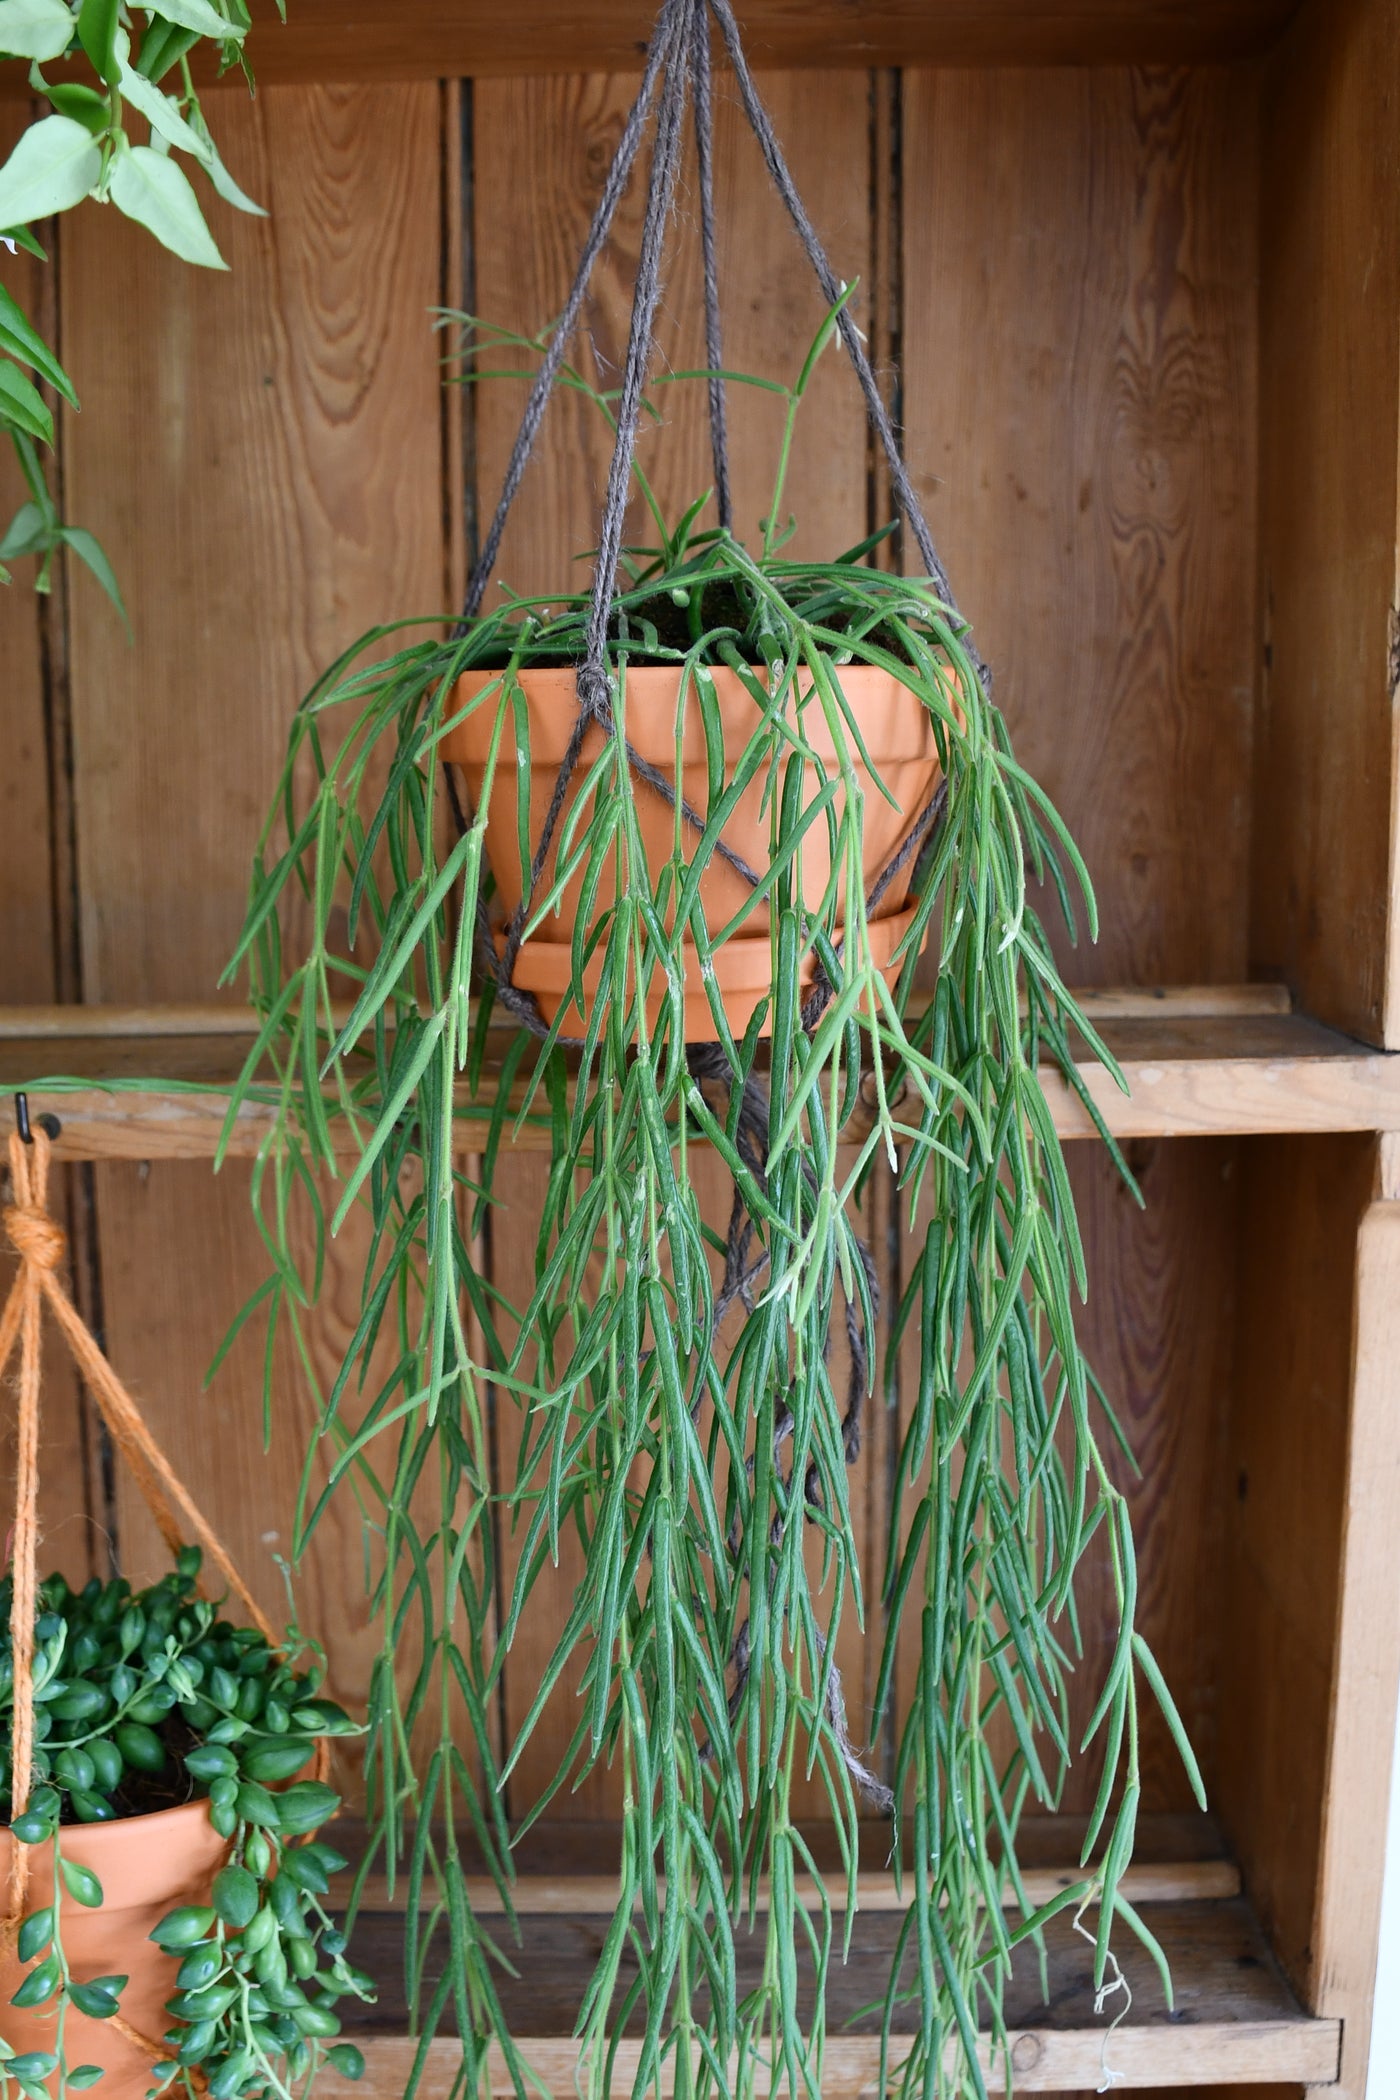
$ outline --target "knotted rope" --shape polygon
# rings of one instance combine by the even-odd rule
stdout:
[[[19,1344],[17,1471],[12,1553],[13,1581],[10,1629],[13,1669],[11,1819],[28,1804],[33,1774],[34,1732],[34,1657],[37,1592],[41,1313],[46,1304],[68,1345],[81,1379],[97,1403],[116,1450],[125,1459],[172,1556],[193,1540],[223,1579],[250,1623],[277,1649],[277,1637],[223,1545],[188,1494],[78,1312],[60,1275],[67,1251],[67,1236],[47,1208],[51,1142],[36,1128],[28,1145],[15,1133],[8,1142],[13,1201],[3,1212],[4,1231],[20,1265],[0,1318],[0,1378]],[[0,1953],[10,1953],[23,1918],[28,1886],[30,1847],[12,1837],[5,1912],[0,1922]],[[163,2045],[139,2033],[116,2014],[110,2025],[157,2061],[169,2054]],[[314,1771],[324,1777],[329,1755],[324,1737],[317,1741]]]

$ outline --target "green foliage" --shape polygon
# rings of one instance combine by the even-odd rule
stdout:
[[[224,201],[245,212],[262,212],[229,176],[211,136],[191,77],[190,56],[203,41],[216,46],[221,70],[237,64],[251,82],[243,45],[251,21],[246,0],[157,0],[139,7],[122,0],[0,0],[0,60],[28,61],[29,87],[49,109],[25,129],[0,171],[0,237],[44,258],[29,228],[90,198],[111,204],[146,227],[169,250],[197,266],[225,269],[194,187],[173,154],[185,154]],[[11,438],[30,494],[0,540],[0,584],[11,580],[7,563],[29,555],[38,558],[37,589],[48,590],[54,554],[66,546],[90,569],[126,620],[120,594],[108,561],[89,532],[61,525],[36,445],[53,445],[52,414],[21,365],[78,408],[78,397],[53,352],[8,293],[0,292],[0,432]],[[68,61],[63,80],[48,81],[42,68],[58,60]],[[91,66],[91,82],[68,77],[79,59]],[[133,118],[149,137],[132,137]],[[160,85],[174,73],[174,88]]]
[[[531,776],[521,668],[581,658],[585,597],[514,598],[449,636],[375,630],[304,701],[257,860],[239,954],[262,1026],[232,1106],[254,1093],[276,1111],[253,1187],[274,1271],[252,1306],[299,1341],[319,1284],[326,1181],[344,1177],[330,1229],[359,1208],[368,1250],[359,1323],[321,1410],[296,1521],[300,1552],[337,1495],[353,1495],[375,1547],[370,1596],[382,1637],[371,1690],[368,1774],[387,1866],[408,1876],[406,1976],[426,2036],[454,2011],[469,2091],[495,2037],[523,2095],[528,2077],[495,1999],[495,1949],[469,1903],[457,1833],[470,1829],[509,1908],[513,1840],[501,1804],[551,1693],[569,1673],[580,1683],[575,1735],[523,1822],[602,1764],[621,1769],[624,1806],[617,1908],[580,2013],[581,2091],[601,2100],[628,2012],[640,2021],[639,2095],[672,2064],[678,2095],[749,2095],[767,2084],[819,2094],[835,1911],[855,1909],[858,1793],[885,1799],[908,1908],[885,1999],[885,2072],[902,2094],[983,2094],[978,2028],[1012,2079],[1002,2001],[1013,1950],[1063,1906],[1100,1907],[1099,1976],[1114,1916],[1142,1928],[1119,1893],[1139,1801],[1138,1700],[1142,1678],[1180,1727],[1136,1628],[1133,1539],[1102,1443],[1119,1435],[1074,1332],[1085,1273],[1071,1190],[1039,1072],[1053,1063],[1100,1123],[1073,1061],[1078,1040],[1113,1064],[1065,986],[1032,900],[1044,888],[1094,935],[1094,902],[1080,857],[976,678],[961,623],[924,580],[877,571],[866,547],[828,564],[785,559],[780,489],[811,356],[792,390],[762,549],[698,526],[703,498],[670,530],[640,474],[660,543],[631,551],[609,620],[610,726],[528,913],[545,919],[574,875],[585,899],[573,941],[573,995],[587,1020],[580,1044],[521,1034],[490,1081],[483,1058],[496,987],[473,958],[493,901],[482,808],[452,812],[437,752],[447,729],[475,709]],[[892,1728],[882,1775],[850,1743],[834,1656],[840,1625],[866,1613],[846,1484],[877,1359],[874,1293],[855,1210],[874,1171],[894,1173],[907,1272],[885,1359],[918,1360],[898,1449],[884,1587],[879,1700]],[[862,871],[861,723],[844,687],[848,665],[892,670],[927,707],[947,789],[919,856],[897,990],[875,968]],[[1104,1741],[1104,1778],[1081,1883],[1035,1914],[1016,1868],[1016,1828],[1028,1802],[1053,1807],[1071,1760],[1067,1681],[1079,1643],[1075,1579],[1096,1534],[1110,1553],[1121,1630],[1089,1733]],[[640,845],[627,740],[629,666],[672,662],[680,672],[675,729],[698,714],[712,755],[709,797],[655,879]],[[551,1167],[532,1274],[479,1276],[471,1241],[510,1190],[501,1142],[528,1116],[548,1127]],[[522,1614],[568,1532],[582,1545],[582,1575],[527,1717],[499,1746],[499,1683]],[[772,839],[758,888],[723,929],[707,929],[695,889],[745,781],[763,781]],[[772,990],[740,1041],[730,1032],[711,967],[726,941],[767,927]],[[819,1777],[847,1871],[823,1875],[793,1808],[798,1777]],[[730,1172],[736,1211],[727,1243],[702,1217],[690,1160],[703,1140]],[[722,750],[711,667],[748,679],[758,720],[744,747]],[[719,1044],[698,1061],[683,1039],[682,984],[707,986]],[[425,1992],[420,1906],[445,1923],[452,1953],[441,1984]],[[493,1473],[492,1408],[520,1413],[515,1478]],[[801,882],[804,842],[820,835],[836,872],[815,907]],[[747,1925],[764,1947],[760,1982],[741,1993],[735,1939]],[[918,1657],[902,1708],[893,1713],[896,1650]],[[815,1972],[814,2011],[798,2015],[798,1949]],[[497,1539],[513,1528],[518,1572],[505,1584]],[[858,1376],[838,1382],[833,1349],[848,1348]],[[459,677],[491,672],[469,701]]]
[[[38,2063],[0,2051],[0,2093],[15,2083],[28,2100],[40,2100],[44,2081],[65,2058],[62,2010],[71,2005],[91,2019],[118,2014],[126,1976],[74,1979],[62,1948],[61,1897],[95,1909],[105,1900],[98,1876],[63,1852],[65,1828],[202,1797],[230,1847],[209,1906],[184,1906],[165,1915],[150,1937],[181,1961],[164,2044],[170,2055],[153,2073],[153,2090],[196,2094],[198,2075],[230,2100],[290,2100],[308,2090],[340,2024],[334,2008],[340,1998],[370,1996],[370,1982],[345,1959],[345,1940],[321,1902],[344,1859],[312,1833],[340,1807],[333,1790],[310,1780],[270,1792],[248,1774],[267,1773],[270,1755],[283,1775],[306,1768],[318,1737],[353,1732],[345,1712],[320,1696],[321,1670],[279,1657],[260,1632],[230,1624],[194,1592],[201,1556],[186,1548],[175,1571],[147,1590],[93,1579],[78,1593],[56,1575],[42,1583],[36,1622],[34,1772],[26,1810],[10,1826],[21,1843],[54,1845],[53,1887],[19,1927],[18,1953],[30,1967],[11,2000],[17,2007],[47,2005],[57,2011],[56,2055]],[[13,1666],[8,1647],[0,1661],[0,1815],[10,1817]],[[66,2083],[81,2089],[101,2076],[92,2066],[68,2067]],[[0,1581],[0,1615],[8,1624],[13,1585]],[[251,1789],[258,1813],[250,1817],[242,1796]]]

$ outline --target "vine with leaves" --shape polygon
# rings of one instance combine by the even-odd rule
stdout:
[[[0,245],[48,259],[34,227],[88,199],[114,207],[146,228],[165,248],[200,268],[227,268],[207,224],[197,191],[182,163],[187,160],[223,201],[245,212],[262,214],[225,168],[196,91],[191,62],[204,44],[216,50],[220,71],[237,68],[254,85],[244,46],[251,20],[246,0],[155,0],[139,8],[119,0],[0,0],[0,60],[28,61],[28,87],[45,111],[28,124],[0,171]],[[54,412],[40,388],[45,385],[76,411],[80,404],[74,385],[54,350],[11,293],[0,286],[0,429],[12,445],[28,495],[0,537],[0,582],[10,581],[9,562],[34,557],[38,589],[48,590],[54,559],[64,547],[85,563],[125,617],[118,581],[106,554],[90,532],[63,521],[45,470],[44,452],[54,447]],[[44,69],[62,67],[55,79]]]

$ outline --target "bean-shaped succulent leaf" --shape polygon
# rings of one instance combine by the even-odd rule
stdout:
[[[149,1936],[155,1943],[168,1952],[191,1946],[207,1937],[213,1929],[216,1922],[216,1912],[211,1906],[184,1906],[168,1914]]]
[[[18,1937],[18,1953],[21,1961],[28,1962],[32,1960],[48,1946],[52,1937],[54,1913],[52,1906],[32,1913],[23,1921]]]
[[[84,2064],[69,2070],[66,2075],[67,2084],[70,2090],[84,2090],[96,2084],[105,2074],[103,2066]]]
[[[292,1784],[279,1796],[281,1829],[288,1835],[301,1835],[313,1831],[332,1816],[340,1805],[340,1797],[332,1788],[318,1781],[303,1781]]]
[[[44,2004],[54,1993],[61,1982],[61,1968],[56,1954],[50,1954],[26,1976],[10,2001],[15,2007],[26,2008]]]
[[[225,1924],[236,1930],[242,1930],[250,1924],[259,1907],[259,1890],[257,1880],[248,1870],[234,1862],[223,1868],[214,1881],[212,1894],[215,1909]]]
[[[217,2022],[210,2018],[194,2022],[180,2032],[180,2038],[177,2045],[179,2062],[186,2065],[198,2062],[205,2056],[216,2041],[219,2031]]]
[[[70,1795],[70,1802],[74,1812],[80,1821],[87,1823],[103,1822],[113,1820],[116,1812],[111,1802],[103,1796],[83,1790],[74,1790]]]
[[[68,1984],[68,1995],[77,2009],[89,2018],[100,2020],[111,2018],[119,2009],[119,1998],[104,1986],[95,1982],[84,1983],[73,1980]]]
[[[238,1786],[237,1799],[238,1814],[246,1821],[260,1828],[275,1830],[283,1824],[277,1800],[262,1786],[255,1781],[245,1780]]]
[[[262,1782],[274,1782],[291,1778],[309,1761],[314,1747],[310,1739],[300,1735],[286,1735],[273,1739],[264,1739],[248,1746],[242,1753],[240,1760],[242,1772],[247,1778]]]
[[[226,1746],[205,1743],[197,1746],[186,1752],[183,1760],[187,1771],[197,1779],[208,1781],[233,1775],[238,1769],[238,1764],[232,1753]]]
[[[86,1745],[87,1754],[93,1767],[93,1789],[104,1792],[111,1792],[120,1784],[124,1769],[124,1761],[115,1743],[106,1737],[94,1737]]]
[[[161,1771],[165,1767],[166,1757],[164,1746],[149,1726],[133,1721],[123,1721],[114,1732],[114,1738],[126,1764],[137,1770],[152,1773]]]
[[[12,1835],[24,1844],[33,1845],[45,1842],[52,1833],[52,1825],[49,1819],[32,1811],[27,1811],[14,1819],[11,1825]]]
[[[68,1858],[60,1858],[60,1869],[65,1886],[77,1902],[88,1908],[96,1908],[102,1905],[104,1898],[102,1886],[96,1874],[83,1864]]]
[[[327,2061],[339,2075],[356,2082],[363,2076],[365,2065],[363,2054],[354,2044],[341,2041],[326,2051]]]

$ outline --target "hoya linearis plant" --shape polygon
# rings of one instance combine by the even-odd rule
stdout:
[[[495,2039],[522,2094],[531,2075],[500,2013],[491,1943],[467,1896],[463,1846],[482,1856],[510,1912],[513,1840],[562,1791],[603,1761],[624,1775],[617,1909],[578,2019],[581,2091],[608,2092],[626,2019],[644,2029],[634,2090],[653,2090],[667,2064],[682,2093],[820,2092],[826,1980],[850,1933],[861,1795],[887,1810],[908,1905],[884,2003],[886,2072],[902,2092],[982,2095],[989,2051],[1007,2058],[1001,1996],[1014,1952],[1063,1907],[1093,1916],[1100,1983],[1116,1919],[1161,1954],[1121,1891],[1139,1801],[1138,1714],[1143,1685],[1162,1705],[1198,1792],[1199,1775],[1157,1666],[1136,1628],[1133,1536],[1103,1446],[1118,1430],[1077,1344],[1073,1305],[1086,1280],[1071,1191],[1038,1072],[1050,1060],[1095,1113],[1070,1054],[1075,1035],[1113,1063],[1061,979],[1030,893],[1048,882],[1072,928],[1095,911],[1082,861],[983,689],[961,621],[926,580],[878,571],[868,546],[824,565],[784,557],[780,479],[812,357],[789,395],[778,482],[760,547],[700,526],[703,498],[671,530],[639,472],[657,543],[628,552],[608,623],[613,720],[529,914],[544,923],[572,872],[607,908],[581,913],[573,953],[584,1035],[505,1027],[489,953],[485,814],[502,745],[518,747],[521,822],[528,808],[529,725],[520,672],[582,656],[587,595],[511,596],[454,632],[376,629],[317,685],[296,716],[238,953],[262,1025],[232,1106],[256,1093],[276,1111],[255,1179],[255,1205],[274,1268],[253,1306],[304,1344],[325,1236],[358,1210],[368,1222],[361,1320],[322,1407],[297,1517],[299,1552],[336,1496],[355,1496],[374,1544],[369,1597],[383,1635],[371,1691],[367,1769],[379,1857],[408,1880],[406,1963],[423,2047],[446,2019],[461,2036],[463,2090],[475,2090]],[[845,1480],[876,1371],[875,1289],[855,1210],[879,1161],[896,1173],[909,1279],[893,1329],[917,1342],[919,1376],[890,1511],[880,1703],[889,1718],[897,1648],[919,1656],[886,1774],[851,1737],[834,1656],[839,1625],[865,1613]],[[930,710],[947,780],[913,880],[917,906],[893,991],[872,961],[853,762],[861,740],[841,673],[863,663],[893,669]],[[762,666],[760,723],[719,772],[701,829],[676,818],[674,854],[656,883],[641,852],[626,734],[629,668],[675,664],[681,696],[715,732],[711,670]],[[1016,1870],[1016,1825],[1028,1801],[1048,1806],[1089,1738],[1102,1743],[1103,1776],[1079,1882],[1033,1913]],[[521,1616],[569,1530],[582,1542],[585,1570],[529,1715],[502,1749],[496,1699]],[[479,1274],[472,1235],[503,1195],[511,1130],[530,1120],[548,1131],[550,1170],[532,1277]],[[762,909],[770,921],[771,993],[738,1041],[711,989],[717,1043],[699,1053],[682,1036],[680,988]],[[768,782],[770,864],[746,908],[712,935],[692,887],[745,780]],[[1078,1648],[1074,1580],[1097,1533],[1112,1564],[1120,1633],[1084,1745],[1069,1740],[1067,1679]],[[548,1701],[571,1664],[581,1677],[574,1733],[552,1782],[506,1821],[503,1800]],[[483,709],[493,752],[477,811],[456,807],[437,750],[466,711]],[[793,1811],[796,1780],[819,1774],[845,1868],[831,1877]],[[727,1237],[703,1221],[690,1167],[700,1143],[724,1161],[736,1195]],[[799,881],[804,840],[819,823],[847,880],[812,911]],[[522,1416],[515,1476],[493,1474],[490,1408]],[[813,709],[830,728],[839,762],[825,775],[804,731]],[[741,1990],[735,1944],[759,1934],[760,1982]],[[819,1013],[798,981],[810,954],[828,984]],[[514,1527],[518,1572],[505,1583],[496,1527]],[[838,1387],[831,1344],[842,1334],[855,1376]],[[815,1975],[814,2014],[798,2016],[801,1971]],[[928,940],[932,989],[916,990],[914,962]],[[426,1989],[434,1933],[449,1943]],[[464,701],[463,672],[493,673]]]

